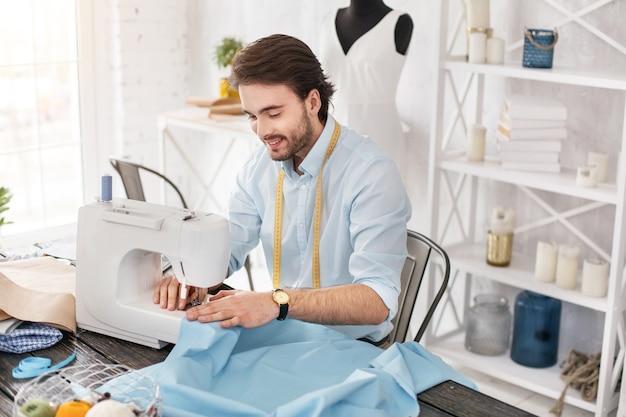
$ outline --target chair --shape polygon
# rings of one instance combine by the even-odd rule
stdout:
[[[187,210],[188,206],[182,194],[176,185],[164,175],[154,170],[139,164],[113,157],[111,157],[110,162],[120,176],[127,196],[130,200],[146,201],[140,173],[144,172],[156,176],[172,187],[179,197],[182,207]],[[250,289],[254,291],[254,287],[251,272],[251,267],[249,257],[246,257],[244,265],[248,278]]]
[[[433,253],[440,258],[443,275],[442,280],[434,297],[423,319],[414,341],[419,342],[432,318],[433,314],[447,287],[450,273],[450,262],[447,253],[437,244],[429,238],[417,232],[409,230],[407,236],[407,244],[408,256],[401,275],[401,293],[399,299],[398,313],[392,321],[395,326],[389,336],[389,342],[405,342],[409,330],[409,326],[427,267],[433,264],[430,257]]]
[[[162,174],[145,166],[128,161],[115,158],[110,158],[111,163],[120,176],[128,198],[132,200],[146,201],[141,178],[141,172],[146,172],[155,176],[161,179],[171,186],[178,195],[180,199],[183,208],[187,209],[188,206],[182,194],[176,185],[170,180]]]

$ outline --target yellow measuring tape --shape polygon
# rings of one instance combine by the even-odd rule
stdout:
[[[318,176],[314,215],[314,243],[312,259],[312,272],[313,288],[320,288],[320,275],[319,252],[320,228],[322,205],[322,173],[324,165],[332,153],[340,135],[340,125],[335,122],[335,127]],[[280,270],[282,239],[282,211],[283,193],[284,171],[281,169],[278,176],[276,189],[275,212],[274,235],[274,254],[273,258],[274,262],[273,273],[273,288],[280,288]]]

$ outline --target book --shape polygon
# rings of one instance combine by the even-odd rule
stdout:
[[[559,173],[561,169],[560,163],[538,162],[516,162],[502,161],[501,164],[503,169],[514,170],[529,171],[542,172]]]
[[[542,119],[511,119],[506,111],[502,110],[499,115],[498,123],[503,126],[506,130],[519,129],[531,129],[556,128],[565,127],[566,120],[550,119],[540,120]]]
[[[531,152],[560,152],[562,148],[562,140],[516,140],[512,141],[500,136],[496,135],[497,146],[500,152],[512,151]]]
[[[505,99],[505,104],[504,111],[507,113],[510,120],[522,119],[526,120],[530,119],[543,120],[567,120],[567,108],[561,100],[555,97],[543,96],[521,95],[512,95]]]
[[[497,131],[510,140],[522,140],[545,139],[567,139],[567,131],[564,127],[550,128],[521,128],[508,130],[502,124],[498,124]]]
[[[524,162],[559,163],[559,152],[518,151],[501,151],[499,156],[502,162]]]

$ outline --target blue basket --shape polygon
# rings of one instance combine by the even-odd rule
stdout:
[[[554,47],[558,41],[558,32],[552,30],[536,29],[526,29],[525,33],[523,55],[523,66],[531,68],[552,68]]]

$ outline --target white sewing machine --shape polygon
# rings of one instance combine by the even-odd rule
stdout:
[[[230,254],[229,228],[226,218],[215,214],[193,213],[188,210],[124,199],[115,199],[111,202],[98,201],[80,208],[78,218],[76,288],[76,317],[78,327],[160,349],[164,344],[177,342],[184,311],[168,311],[153,303],[153,290],[162,276],[161,253],[168,258],[179,281],[187,286],[208,287],[218,285],[226,276]]]

